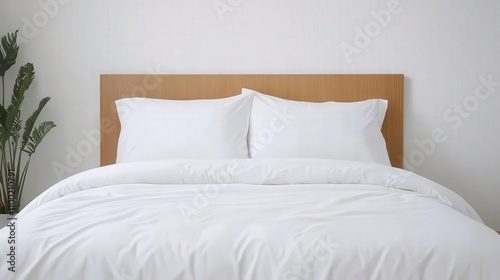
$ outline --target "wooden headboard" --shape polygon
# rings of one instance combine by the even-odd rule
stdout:
[[[100,107],[101,143],[100,147],[101,165],[106,165],[115,163],[120,126],[114,102],[118,99],[128,97],[144,97],[170,99],[182,99],[221,98],[235,95],[240,93],[242,88],[247,88],[284,98],[295,100],[316,102],[333,101],[358,101],[373,98],[381,98],[389,101],[389,105],[382,131],[385,137],[392,166],[402,167],[403,155],[403,90],[404,76],[400,74],[308,74],[304,75],[296,74],[255,74],[231,75],[233,74],[193,75],[134,74],[103,74],[100,78]]]

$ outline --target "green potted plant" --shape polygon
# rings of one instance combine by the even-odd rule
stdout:
[[[4,213],[12,215],[19,211],[20,203],[26,177],[32,155],[35,153],[37,147],[45,136],[56,125],[51,121],[47,121],[41,122],[36,128],[35,124],[39,115],[44,107],[50,99],[50,97],[46,97],[41,100],[38,107],[26,120],[23,125],[21,109],[26,93],[30,86],[34,78],[35,74],[33,64],[27,63],[20,67],[17,76],[10,99],[10,103],[6,106],[5,73],[16,63],[19,47],[17,44],[17,30],[16,32],[7,34],[1,38],[0,51],[0,74],[2,86],[2,103],[0,107],[0,150],[1,154],[0,163],[0,213]]]

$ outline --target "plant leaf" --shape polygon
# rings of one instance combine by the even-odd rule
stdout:
[[[28,63],[19,69],[18,76],[15,83],[13,93],[11,100],[11,103],[7,109],[7,114],[4,129],[8,132],[13,134],[15,132],[13,130],[15,122],[19,122],[21,105],[24,99],[25,92],[28,89],[32,82],[35,74],[33,65],[30,63]]]
[[[1,38],[0,59],[0,76],[5,76],[6,71],[12,66],[16,63],[19,47],[17,44],[17,35],[18,31],[13,33],[9,33]]]
[[[25,123],[24,132],[22,137],[22,141],[20,149],[23,150],[27,143],[29,139],[35,125],[37,119],[39,115],[44,107],[48,102],[50,99],[50,97],[44,97],[40,102],[37,110],[34,111],[31,116],[27,119]]]
[[[27,153],[30,157],[33,153],[35,153],[37,147],[41,142],[43,139],[52,128],[56,126],[52,121],[46,121],[41,123],[38,127],[33,130],[32,135],[27,142],[24,150],[23,151]]]
[[[5,124],[5,123],[7,116],[8,113],[3,106],[0,105],[0,126],[6,125]]]
[[[4,76],[6,71],[1,69],[4,69],[4,66],[3,66],[5,63],[5,57],[3,53],[3,48],[0,47],[0,65],[3,65],[1,66],[0,67],[0,71],[3,71],[1,72],[0,73],[1,74],[3,75],[0,75],[1,76],[3,77]]]
[[[8,113],[3,106],[0,105],[0,143],[4,143],[6,140],[4,142],[4,136],[7,137],[7,134],[5,130],[5,126]]]
[[[11,105],[15,107],[20,107],[21,104],[24,98],[25,91],[28,90],[34,78],[35,73],[33,64],[28,63],[20,67],[16,81],[14,86],[13,93],[11,101]]]

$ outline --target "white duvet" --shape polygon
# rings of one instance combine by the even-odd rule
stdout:
[[[236,279],[427,279],[432,280],[455,279],[500,279],[500,236],[484,225],[474,210],[459,196],[446,188],[412,173],[380,165],[342,161],[307,159],[266,160],[245,159],[217,161],[177,160],[119,164],[90,170],[64,180],[48,189],[18,214],[14,227],[0,229],[0,279],[77,279],[102,280],[121,279],[208,279],[213,280]],[[11,253],[11,239],[15,239],[14,262],[9,261]]]

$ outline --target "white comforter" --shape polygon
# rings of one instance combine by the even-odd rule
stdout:
[[[263,160],[246,159],[222,161],[179,160],[121,164],[90,170],[64,180],[50,188],[19,213],[14,227],[0,229],[0,279],[77,279],[102,280],[121,279],[207,279],[211,280],[238,279],[428,279],[432,280],[455,279],[500,279],[500,236],[483,224],[474,210],[461,198],[450,190],[412,173],[379,165],[341,161],[309,159]],[[12,244],[7,243],[15,239],[14,262],[9,262]]]

